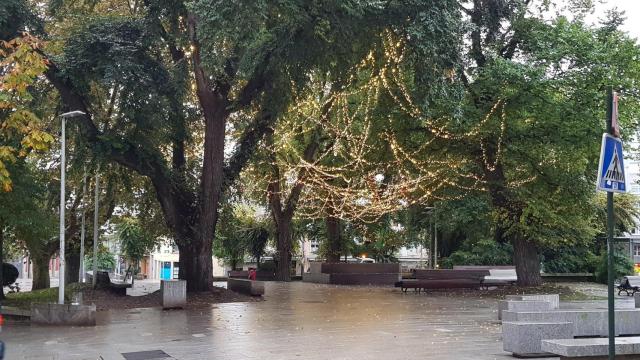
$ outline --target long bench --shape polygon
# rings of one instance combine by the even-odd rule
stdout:
[[[542,340],[542,350],[548,353],[559,355],[561,360],[603,360],[608,358],[608,338],[584,338],[580,339],[568,339]],[[640,359],[640,337],[620,337],[615,339],[615,344],[616,360],[623,360]]]
[[[483,283],[483,287],[493,286],[514,285],[517,281],[517,275],[515,266],[507,265],[467,265],[463,266],[453,266],[454,270],[489,270],[489,275],[485,276]]]
[[[401,279],[400,264],[394,263],[321,263],[311,262],[310,271],[303,274],[303,281],[310,282],[330,284],[349,285],[391,285]]]
[[[485,276],[489,275],[489,270],[452,270],[448,269],[440,270],[429,270],[413,269],[413,279],[406,279],[396,282],[395,286],[400,288],[404,292],[411,288],[418,292],[429,289],[465,288],[478,288],[482,287]]]

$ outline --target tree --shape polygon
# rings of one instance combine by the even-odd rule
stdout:
[[[42,151],[47,150],[53,141],[53,137],[42,129],[43,125],[39,118],[29,107],[33,100],[33,95],[29,89],[33,86],[37,79],[46,69],[46,61],[33,49],[38,49],[42,44],[38,39],[28,34],[4,42],[0,36],[0,158],[0,190],[7,192],[11,191],[12,185],[10,174],[7,164],[16,162],[18,158],[24,158],[31,150]]]
[[[628,126],[639,104],[634,85],[640,74],[635,58],[640,54],[638,45],[617,29],[620,19],[616,14],[599,26],[587,26],[580,15],[590,7],[575,7],[573,21],[561,16],[548,20],[541,12],[554,5],[550,2],[460,0],[460,8],[468,25],[465,29],[469,44],[462,48],[462,61],[451,74],[451,81],[458,85],[458,91],[439,107],[428,108],[421,100],[420,88],[414,85],[415,74],[405,64],[397,77],[405,83],[406,112],[396,118],[411,119],[413,129],[427,145],[420,147],[397,136],[402,161],[427,170],[432,159],[453,170],[441,173],[440,178],[447,179],[449,186],[431,189],[436,199],[446,203],[470,196],[486,200],[490,209],[491,231],[496,242],[511,242],[520,285],[537,285],[541,283],[539,249],[563,244],[590,241],[596,232],[593,220],[595,201],[593,187],[600,135],[604,131],[605,87],[612,86],[623,94],[620,119]]]
[[[416,15],[429,16],[429,25],[437,24],[440,17],[447,21],[455,7],[454,2],[416,2],[411,4],[352,2],[311,3],[304,1],[238,3],[225,1],[201,0],[190,3],[157,1],[136,2],[134,7],[123,5],[125,1],[111,1],[109,18],[100,16],[100,6],[67,7],[65,2],[51,2],[48,9],[55,17],[40,18],[46,22],[74,19],[73,12],[82,13],[78,22],[61,30],[53,26],[49,37],[66,39],[61,53],[55,56],[46,50],[38,51],[50,62],[45,74],[68,109],[84,111],[87,115],[78,119],[85,139],[107,159],[123,165],[150,179],[162,209],[166,223],[180,250],[180,278],[187,279],[188,291],[200,291],[212,286],[211,248],[223,192],[234,182],[258,143],[291,99],[292,89],[305,87],[312,69],[322,72],[329,70],[338,78],[369,50],[382,28],[425,22]],[[241,135],[235,139],[236,151],[225,161],[225,129],[232,125]],[[11,8],[12,25],[8,30],[25,28],[33,16],[25,16],[24,6],[18,6],[20,11]],[[103,112],[102,99],[116,98],[117,110]],[[202,145],[204,151],[191,151],[188,147]],[[73,34],[63,34],[70,28]]]
[[[127,273],[131,275],[133,284],[135,276],[139,268],[139,262],[155,247],[156,243],[155,239],[147,234],[141,226],[138,220],[133,218],[125,217],[120,219],[116,226],[116,232],[122,254],[126,257],[129,262],[129,266]]]
[[[475,161],[481,171],[478,175],[484,179],[493,209],[495,237],[498,241],[511,241],[514,249],[514,260],[520,285],[536,285],[541,283],[540,272],[539,247],[549,246],[572,239],[590,239],[595,231],[592,222],[594,170],[598,152],[598,137],[603,131],[604,85],[611,85],[625,93],[623,114],[636,109],[638,103],[632,85],[638,78],[640,69],[632,59],[638,56],[640,50],[635,42],[616,29],[616,24],[609,22],[594,28],[586,26],[579,15],[572,22],[563,17],[547,21],[533,9],[533,2],[513,1],[473,1],[470,7],[463,8],[472,26],[470,33],[471,45],[468,53],[469,65],[459,73],[465,88],[467,101],[464,108],[469,118],[484,116],[490,127],[478,135],[475,150]]]
[[[266,219],[257,214],[251,206],[244,204],[233,205],[227,204],[223,209],[221,215],[222,222],[214,242],[214,255],[219,258],[225,259],[225,262],[233,269],[237,269],[239,264],[243,264],[245,259],[245,255],[249,255],[253,257],[259,265],[272,231],[268,225]]]
[[[29,250],[29,254],[34,262],[34,268],[33,289],[49,287],[48,266],[48,261],[51,255],[47,250],[50,240],[55,233],[56,220],[54,214],[48,211],[46,207],[46,188],[43,183],[34,173],[34,167],[23,158],[13,164],[7,165],[12,175],[12,192],[0,192],[0,201],[3,205],[0,209],[0,241],[8,240],[15,244],[20,244]],[[46,275],[41,272],[46,271]]]

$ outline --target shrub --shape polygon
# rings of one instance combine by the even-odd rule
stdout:
[[[616,252],[614,252],[614,279],[619,279],[625,276],[634,274],[634,265],[630,259],[626,256]],[[604,250],[600,257],[598,265],[595,274],[596,281],[600,283],[606,284],[608,280],[608,265],[607,252]]]
[[[600,257],[584,247],[564,247],[562,248],[550,250],[543,252],[543,270],[547,273],[594,273],[599,263]]]
[[[483,239],[473,244],[464,246],[463,249],[454,252],[447,258],[441,260],[441,264],[443,268],[451,268],[456,265],[512,265],[513,247],[507,243],[499,243],[490,239]]]

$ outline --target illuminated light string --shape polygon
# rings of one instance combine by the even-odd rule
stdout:
[[[328,94],[323,83],[299,96],[275,130],[273,146],[262,146],[261,150],[270,153],[275,162],[266,164],[280,168],[281,179],[276,179],[253,165],[245,170],[252,173],[246,188],[258,194],[264,193],[265,184],[279,180],[282,198],[297,184],[304,185],[297,216],[305,218],[321,218],[330,213],[338,218],[368,222],[375,221],[384,214],[397,211],[412,205],[459,199],[479,191],[488,191],[484,177],[464,169],[473,168],[475,163],[472,159],[435,158],[429,151],[437,139],[452,140],[479,137],[483,163],[486,169],[494,172],[503,155],[503,140],[506,130],[506,102],[500,98],[476,125],[462,133],[453,132],[443,125],[447,118],[432,119],[424,115],[420,107],[416,106],[403,79],[407,78],[403,71],[402,63],[405,58],[405,44],[388,31],[385,35],[382,66],[378,67],[378,61],[374,52],[370,52],[352,71],[346,84]],[[374,110],[378,108],[382,94],[387,94],[401,112],[424,125],[432,137],[427,139],[416,149],[406,150],[392,129],[376,129]],[[292,139],[312,137],[319,127],[329,140],[328,145],[320,150],[313,161],[305,161],[298,142]],[[480,135],[499,110],[500,129],[495,156],[492,160]],[[517,187],[535,181],[535,176],[509,182],[509,187]],[[383,156],[380,160],[380,146],[389,146],[391,159]],[[392,126],[393,116],[387,114],[388,123]],[[384,180],[376,180],[382,173]]]

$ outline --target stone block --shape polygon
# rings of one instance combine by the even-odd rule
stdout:
[[[542,340],[542,350],[552,354],[560,355],[562,359],[581,359],[585,358],[592,359],[606,359],[608,354],[608,338],[584,338],[580,339],[568,339]],[[621,337],[615,339],[615,345],[616,359],[636,359],[640,358],[640,337]]]
[[[502,327],[503,349],[514,354],[514,356],[534,356],[543,354],[542,345],[542,340],[551,339],[556,339],[573,338],[573,325],[568,322],[503,322]]]
[[[265,291],[264,283],[261,281],[256,281],[245,279],[228,279],[227,284],[227,288],[230,290],[248,295],[255,296],[260,296],[264,295]]]
[[[187,284],[186,280],[161,280],[161,292],[162,306],[164,309],[173,308],[182,308],[186,305],[187,301],[186,292]]]
[[[504,300],[498,302],[498,319],[502,321],[502,315],[503,311],[519,312],[522,311],[546,311],[551,310],[551,305],[549,302],[540,300]]]
[[[321,273],[322,267],[322,262],[310,262],[310,273]]]
[[[559,298],[559,294],[530,294],[526,295],[507,295],[504,300],[540,300],[549,302],[551,305],[551,309],[558,309],[560,302]]]
[[[640,308],[640,293],[635,293],[634,296],[635,308]]]
[[[503,321],[545,322],[571,322],[574,327],[574,336],[578,337],[583,336],[608,336],[608,317],[606,309],[593,309],[591,310],[557,310],[542,312],[523,312],[503,311],[502,316]],[[640,309],[617,309],[615,313],[616,331],[616,335],[640,335]]]
[[[96,326],[96,309],[95,305],[79,305],[57,304],[35,303],[31,305],[31,323],[34,324],[48,325],[87,326]]]
[[[303,273],[303,281],[306,282],[329,284],[330,282],[331,274],[327,274],[310,272],[311,273]]]

